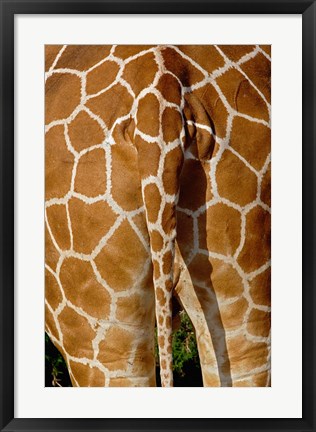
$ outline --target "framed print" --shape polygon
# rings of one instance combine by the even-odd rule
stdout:
[[[1,131],[1,221],[1,430],[190,430],[277,429],[315,430],[314,325],[314,254],[313,211],[314,200],[315,2],[303,2],[124,2],[18,2],[1,0]]]

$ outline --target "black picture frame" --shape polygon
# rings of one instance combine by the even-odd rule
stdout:
[[[0,0],[1,64],[0,97],[1,101],[0,190],[0,218],[1,222],[0,245],[0,273],[1,279],[0,302],[0,360],[1,364],[0,377],[0,421],[1,431],[91,431],[104,430],[108,431],[165,430],[210,430],[214,431],[221,430],[231,431],[240,430],[269,430],[273,431],[286,430],[315,431],[315,417],[316,413],[315,392],[315,310],[315,236],[314,227],[316,154],[315,149],[315,116],[316,88],[315,84],[316,62],[316,1],[294,0],[262,0],[258,1],[210,0],[160,0],[111,0],[70,0],[66,1],[56,0],[21,0],[17,1]],[[301,419],[246,419],[118,419],[26,419],[14,417],[14,167],[14,14],[53,14],[105,14],[109,13],[140,14],[204,14],[208,13],[217,14],[302,14],[303,28],[303,206],[303,383],[302,395],[303,415]]]

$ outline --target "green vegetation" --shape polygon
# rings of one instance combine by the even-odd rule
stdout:
[[[178,315],[179,323],[179,329],[174,330],[172,343],[173,357],[173,364],[174,386],[179,387],[196,387],[203,386],[200,364],[196,341],[195,333],[191,322],[188,316],[184,310],[181,310]],[[156,336],[155,350],[156,362],[156,377],[157,385],[160,386],[160,380],[159,361],[157,340]]]
[[[180,377],[184,377],[186,375],[186,371],[188,364],[194,368],[200,368],[199,358],[198,353],[195,334],[192,324],[187,314],[182,310],[179,315],[180,315],[181,322],[180,326],[178,330],[174,332],[173,339],[172,347],[173,351],[173,367],[174,373],[178,374]]]
[[[202,386],[202,382],[199,358],[197,348],[195,334],[190,320],[187,314],[183,311],[179,312],[180,323],[179,328],[174,332],[172,345],[173,351],[173,355],[174,385],[178,387]],[[54,346],[47,335],[45,334],[45,387],[58,386],[67,387],[71,386],[71,384],[66,365],[63,358],[59,352]],[[156,359],[156,371],[157,385],[160,385],[157,338],[156,339],[155,349]]]
[[[70,387],[71,383],[66,364],[62,356],[53,344],[47,334],[45,332],[45,387],[53,387],[57,386],[66,387]]]

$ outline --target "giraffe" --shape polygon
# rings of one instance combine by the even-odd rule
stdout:
[[[45,118],[46,174],[45,200],[46,246],[46,331],[65,359],[74,386],[155,386],[154,329],[156,319],[162,386],[172,386],[172,296],[176,296],[195,326],[204,386],[270,386],[270,127],[270,46],[77,46],[46,46],[45,68],[46,92]]]

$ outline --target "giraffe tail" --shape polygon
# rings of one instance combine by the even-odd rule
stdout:
[[[143,135],[139,136],[136,131],[135,140],[138,156],[138,161],[147,226],[149,234],[151,255],[153,266],[153,281],[155,296],[155,308],[157,329],[161,383],[163,387],[173,387],[172,354],[172,304],[174,263],[176,232],[176,209],[179,193],[179,179],[183,161],[183,150],[180,138],[168,143],[161,139],[156,142],[146,142]],[[182,127],[182,122],[179,127]]]
[[[153,266],[153,281],[155,296],[155,309],[156,317],[161,379],[162,386],[169,387],[173,385],[172,362],[172,302],[175,247],[176,233],[176,207],[178,194],[169,195],[165,193],[159,178],[151,176],[142,180],[142,191],[146,214],[146,218],[150,241],[150,247]]]

